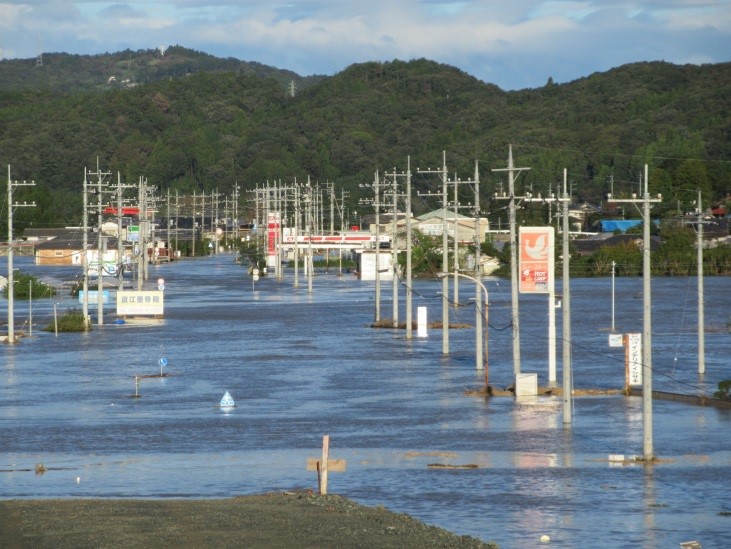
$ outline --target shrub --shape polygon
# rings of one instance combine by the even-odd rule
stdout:
[[[58,318],[58,332],[80,332],[89,330],[90,326],[86,322],[82,311],[78,309],[70,309],[65,314]],[[53,321],[43,329],[44,331],[53,332],[55,331],[55,324]]]

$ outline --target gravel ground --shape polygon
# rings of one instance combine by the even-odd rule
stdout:
[[[407,515],[393,513],[380,506],[375,508],[365,507],[335,495],[320,496],[307,493],[275,493],[226,499],[195,500],[71,499],[41,500],[0,500],[0,547],[5,548],[189,547],[320,548],[496,548],[496,546],[468,536],[459,536],[442,529],[427,525]]]

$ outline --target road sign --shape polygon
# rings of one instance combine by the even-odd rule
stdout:
[[[163,284],[159,284],[158,286],[158,290],[163,291],[165,289],[165,285]]]
[[[164,357],[163,357],[159,359],[159,364],[162,368],[163,367],[167,366],[168,362],[168,360]]]

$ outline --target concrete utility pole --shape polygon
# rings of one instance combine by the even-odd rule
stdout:
[[[237,247],[240,241],[240,225],[239,212],[240,186],[236,183],[234,187],[233,202],[233,207],[234,237]]]
[[[379,172],[375,171],[374,180],[372,184],[361,184],[360,187],[365,188],[369,187],[373,189],[374,195],[374,199],[363,199],[359,202],[364,205],[373,205],[375,212],[375,303],[374,322],[378,324],[380,320],[380,298],[381,294],[380,265],[380,200],[381,188],[379,176]]]
[[[448,259],[448,230],[447,223],[448,201],[447,185],[448,183],[446,160],[446,152],[443,150],[443,164],[441,170],[419,170],[417,167],[417,173],[422,174],[439,174],[442,182],[442,190],[441,194],[435,193],[421,193],[420,196],[442,196],[442,201],[443,212],[442,219],[442,272],[449,272]],[[448,277],[442,277],[442,354],[449,354],[449,282]]]
[[[406,340],[412,339],[413,335],[412,303],[413,299],[412,290],[412,241],[411,198],[411,180],[410,155],[407,159],[406,186],[406,281]]]
[[[392,222],[392,241],[391,246],[393,270],[392,285],[393,294],[392,299],[392,320],[394,328],[398,328],[399,313],[398,300],[398,252],[397,248],[398,236],[398,226],[397,222],[398,214],[398,191],[397,174],[394,167],[394,173],[385,175],[393,175],[393,185],[392,189],[393,199]]]
[[[697,212],[697,271],[698,327],[698,373],[702,375],[705,373],[705,355],[704,332],[704,282],[703,278],[704,274],[703,263],[703,214],[701,198],[701,191],[698,189]]]
[[[111,174],[111,172],[102,172],[99,165],[99,160],[97,157],[97,167],[95,172],[89,172],[89,175],[97,176],[96,186],[92,189],[97,196],[97,200],[96,204],[97,208],[97,324],[101,326],[104,322],[103,284],[104,268],[104,252],[106,248],[102,229],[103,221],[103,194],[108,191],[108,183],[107,179]],[[87,295],[85,292],[85,300]],[[85,248],[84,253],[87,253]]]
[[[118,171],[117,186],[116,184],[117,212],[117,262],[118,266],[117,271],[118,287],[118,291],[123,291],[123,279],[124,263],[123,259],[124,249],[122,234],[123,230],[122,223],[124,200],[124,193],[126,189],[137,189],[137,184],[123,184],[121,181],[121,175]],[[169,195],[168,197],[168,205],[169,203]]]
[[[570,283],[569,222],[569,204],[570,200],[567,187],[567,170],[564,168],[563,175],[562,226],[563,247],[562,251],[563,285],[563,342],[562,346],[563,356],[563,421],[564,427],[568,427],[572,421],[573,387],[572,374],[571,335],[571,306]]]
[[[312,241],[313,234],[312,225],[314,220],[313,217],[313,189],[310,181],[310,177],[308,176],[306,187],[306,194],[305,198],[306,210],[306,231],[308,240],[307,257],[307,268],[306,270],[308,278],[308,293],[312,294],[313,288],[313,267],[314,269]]]
[[[13,209],[19,207],[35,207],[35,202],[29,204],[25,202],[21,204],[13,202],[13,189],[17,187],[28,186],[35,186],[35,181],[27,182],[12,181],[11,176],[11,168],[8,164],[7,196],[8,220],[8,243],[7,262],[8,274],[7,278],[8,300],[8,337],[7,341],[10,345],[15,343],[14,320],[14,284],[13,261]]]
[[[640,199],[633,193],[632,199],[615,199],[609,196],[614,202],[638,204],[643,203],[643,329],[642,348],[643,422],[643,459],[647,462],[654,461],[653,438],[652,401],[652,381],[651,312],[651,247],[650,226],[652,221],[650,217],[650,208],[652,203],[658,203],[662,201],[662,197],[658,194],[656,199],[650,199],[648,180],[648,164],[644,166],[644,196]]]
[[[510,239],[511,263],[511,291],[512,313],[513,355],[513,365],[514,375],[520,374],[521,370],[520,345],[520,327],[518,293],[517,252],[516,223],[516,198],[523,199],[524,197],[516,197],[514,188],[516,172],[519,173],[524,170],[528,170],[531,168],[515,168],[513,164],[512,145],[509,148],[508,169],[493,169],[492,172],[498,172],[507,171],[509,175],[509,197],[496,196],[497,199],[509,199],[509,205]]]
[[[393,195],[392,242],[392,261],[394,270],[393,283],[393,327],[398,328],[399,313],[398,308],[398,287],[397,264],[398,252],[396,245],[398,238],[398,199],[403,196],[405,200],[405,213],[406,267],[406,304],[405,319],[406,339],[412,339],[413,335],[412,316],[411,262],[411,180],[410,157],[407,157],[407,172],[397,173],[395,167],[393,172],[384,175],[393,177],[393,184],[392,191]],[[406,179],[406,189],[404,194],[399,193],[397,180],[400,176]]]
[[[548,386],[552,387],[556,385],[556,317],[555,280],[549,285],[548,300]],[[569,197],[560,198],[556,197],[553,193],[549,192],[549,196],[545,197],[539,193],[535,197],[532,192],[528,192],[523,198],[524,201],[530,203],[535,202],[548,204],[550,212],[552,203],[569,202]],[[549,214],[549,225],[551,225],[551,219]],[[550,254],[553,255],[553,249]]]
[[[84,169],[83,190],[83,215],[82,228],[83,232],[82,237],[82,289],[84,296],[82,300],[82,310],[85,326],[88,331],[90,324],[88,305],[88,294],[89,288],[88,283],[89,279],[88,242],[88,177],[89,171],[86,166]]]
[[[196,215],[196,193],[194,190],[193,195],[191,222],[192,226],[192,236],[191,245],[192,249],[191,251],[192,257],[195,257],[195,252],[196,230],[196,223],[195,219]]]
[[[484,287],[482,283],[481,252],[482,236],[481,238],[480,206],[479,165],[477,159],[475,162],[474,175],[475,197],[474,205],[475,227],[475,278],[481,283],[477,285]],[[476,333],[483,333],[483,321],[485,324],[485,355],[484,366],[486,370],[485,378],[486,380],[486,390],[489,390],[487,372],[487,336],[488,322],[487,315],[488,305],[486,288],[484,289],[486,298],[485,305],[485,318],[483,319],[482,307],[480,287],[476,287],[475,300],[475,317]],[[478,337],[479,343],[476,349],[477,369],[480,369],[480,364],[481,360],[477,358],[482,355],[482,339]],[[457,237],[455,228],[455,238]]]

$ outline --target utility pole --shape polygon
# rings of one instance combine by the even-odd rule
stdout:
[[[295,177],[293,188],[294,186],[294,222],[293,241],[294,249],[293,253],[294,261],[294,287],[299,288],[299,235],[301,220],[300,193],[300,189]]]
[[[127,189],[136,188],[136,185],[122,184],[121,179],[121,175],[118,171],[118,179],[116,188],[117,208],[117,251],[118,255],[117,259],[118,269],[117,267],[118,291],[123,291],[123,280],[124,266],[125,264],[123,260],[124,248],[122,234],[123,226],[122,228],[123,205],[124,203],[123,198],[124,190]]]
[[[704,375],[705,371],[705,355],[704,332],[704,288],[703,249],[703,214],[700,188],[698,191],[697,216],[697,277],[698,329],[698,374]]]
[[[24,202],[21,204],[13,202],[13,189],[17,187],[30,186],[36,186],[34,181],[27,182],[27,181],[20,182],[11,180],[11,168],[8,164],[7,197],[8,219],[8,249],[7,262],[8,274],[7,278],[8,300],[8,332],[7,341],[10,345],[15,343],[14,320],[14,284],[13,261],[13,209],[19,207],[34,207],[36,202],[30,203]]]
[[[650,463],[654,460],[653,439],[652,396],[652,357],[651,336],[652,332],[651,319],[651,263],[650,259],[651,251],[650,226],[652,221],[650,217],[650,208],[652,203],[658,203],[662,201],[662,197],[658,194],[656,199],[650,199],[648,180],[648,164],[644,166],[644,198],[639,198],[633,193],[632,199],[613,199],[610,195],[613,201],[631,203],[635,205],[642,203],[643,207],[642,213],[643,219],[643,327],[642,350],[643,422],[643,460]]]
[[[240,188],[237,182],[234,187],[233,204],[234,239],[238,246],[240,239],[240,231],[239,208],[239,192]]]
[[[104,268],[104,252],[106,248],[102,229],[103,221],[103,195],[107,190],[107,184],[106,179],[112,174],[109,172],[102,172],[99,165],[99,160],[97,157],[97,167],[96,172],[89,172],[89,175],[94,175],[97,179],[96,186],[93,191],[97,196],[97,200],[96,204],[97,208],[97,323],[100,327],[104,322],[103,284]]]
[[[563,336],[562,350],[563,354],[563,423],[565,428],[571,424],[572,420],[573,389],[571,343],[571,306],[570,281],[569,226],[569,205],[570,199],[567,187],[567,169],[563,170],[562,233],[563,242],[562,257],[562,268],[563,302],[562,306]]]
[[[308,294],[311,294],[313,290],[313,259],[312,238],[313,234],[312,229],[313,217],[313,188],[312,188],[309,176],[308,177],[306,187],[306,195],[305,199],[306,207],[306,229],[308,242],[307,255]]]
[[[376,325],[380,322],[380,298],[381,294],[380,265],[380,201],[381,189],[379,172],[375,171],[374,180],[372,184],[360,184],[361,188],[369,187],[373,189],[374,195],[374,199],[362,199],[359,204],[366,205],[373,205],[375,212],[375,304],[374,321]]]
[[[89,171],[85,166],[84,170],[83,191],[83,217],[82,228],[83,232],[82,237],[82,289],[84,296],[82,300],[82,310],[85,327],[88,331],[90,324],[88,305],[88,294],[89,288],[88,283],[89,279],[88,242],[88,177]]]
[[[448,259],[448,238],[447,215],[448,206],[446,152],[443,150],[443,164],[441,170],[416,170],[420,174],[439,174],[442,182],[442,191],[441,193],[443,210],[442,221],[442,272],[449,272]],[[449,354],[449,282],[448,277],[442,277],[442,354]],[[434,194],[426,193],[419,196],[439,196],[439,194]]]
[[[407,172],[397,173],[395,167],[393,173],[385,173],[386,177],[393,176],[393,211],[392,228],[393,232],[392,243],[392,261],[394,269],[393,284],[393,327],[398,328],[399,313],[398,308],[398,287],[397,264],[398,252],[396,246],[398,239],[398,199],[403,196],[405,200],[406,279],[406,306],[405,319],[406,339],[413,339],[413,316],[411,281],[411,199],[410,195],[411,185],[410,155],[407,159]],[[400,176],[406,179],[406,189],[405,194],[399,193],[397,180]]]
[[[475,198],[474,203],[475,229],[475,277],[478,281],[482,282],[481,253],[481,242],[480,204],[479,165],[476,159],[474,171]],[[483,322],[482,299],[481,284],[477,284],[475,296],[475,326],[476,334],[483,334]],[[480,342],[476,346],[476,352],[477,370],[482,369],[483,365],[482,354],[483,356],[483,342],[481,337],[476,337],[476,341]],[[487,360],[484,360],[484,367],[487,368]],[[485,310],[487,311],[488,304],[486,301]],[[486,382],[486,391],[490,390]],[[487,324],[487,317],[483,320]],[[485,329],[489,328],[486,324]]]
[[[552,387],[556,385],[556,324],[555,319],[556,315],[555,288],[555,280],[552,280],[548,290],[548,386]],[[536,202],[548,204],[550,211],[552,203],[569,202],[569,197],[561,198],[556,197],[553,193],[549,192],[549,196],[545,197],[540,193],[535,197],[532,192],[527,192],[523,199],[527,203]],[[553,256],[554,251],[552,249],[549,256]],[[549,217],[549,227],[552,221]]]
[[[392,285],[393,294],[392,299],[392,320],[394,328],[398,328],[399,313],[398,298],[398,251],[397,247],[398,237],[398,191],[397,174],[395,168],[393,174],[384,174],[393,176],[393,185],[392,189],[393,199],[392,222],[392,244],[391,246],[393,270]]]
[[[167,227],[166,241],[167,247],[167,260],[168,264],[172,261],[171,256],[171,247],[172,249],[171,240],[171,223],[170,204],[171,206],[170,197],[170,189],[168,186],[167,193],[166,207]]]
[[[524,197],[516,197],[514,188],[516,171],[518,174],[524,170],[528,170],[531,168],[515,168],[513,164],[512,145],[509,148],[508,169],[493,169],[492,172],[498,172],[507,171],[509,176],[509,197],[497,196],[496,199],[509,199],[510,242],[511,262],[511,292],[512,314],[513,356],[513,371],[514,375],[520,374],[521,370],[520,345],[520,327],[518,293],[517,252],[516,225],[516,198],[523,199]]]
[[[406,281],[406,340],[412,339],[413,335],[412,303],[413,299],[412,292],[412,241],[411,198],[411,180],[410,156],[407,157],[406,187]]]

